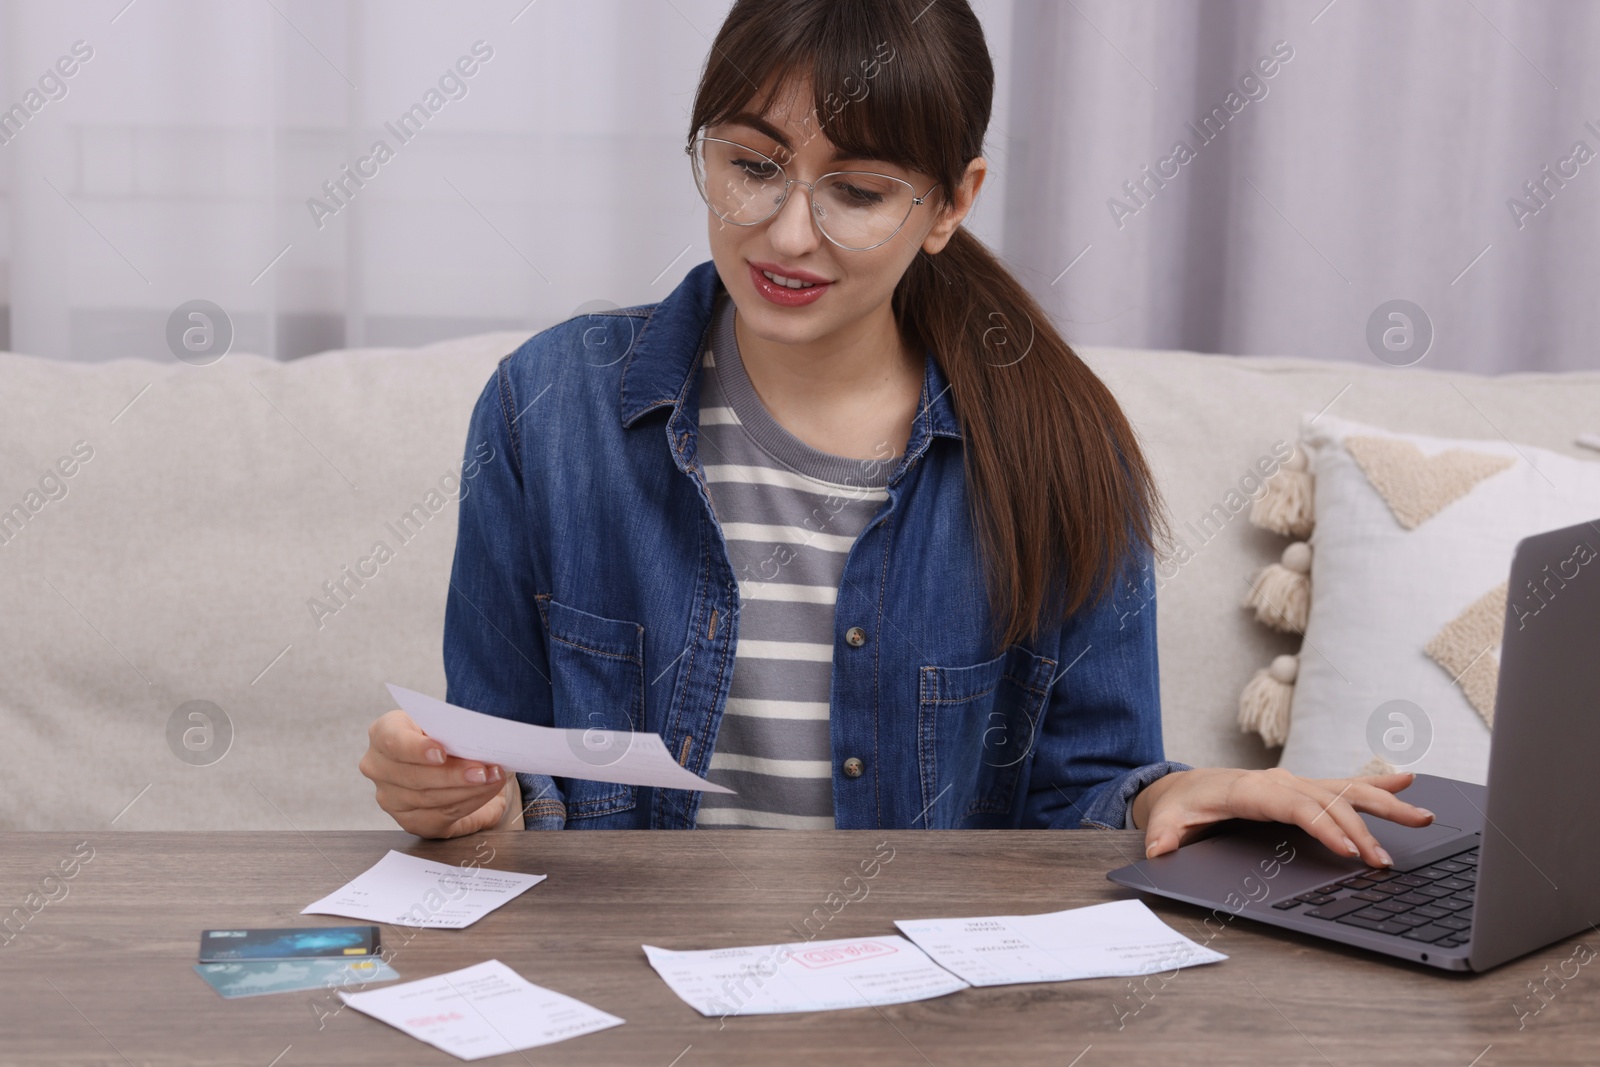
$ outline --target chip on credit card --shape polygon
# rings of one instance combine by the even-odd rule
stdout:
[[[379,953],[379,930],[376,925],[306,928],[215,929],[202,931],[199,959],[202,963],[256,960],[279,960],[368,957]]]

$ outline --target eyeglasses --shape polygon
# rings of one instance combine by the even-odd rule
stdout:
[[[866,171],[836,171],[807,182],[788,178],[781,164],[764,154],[735,142],[701,135],[685,150],[691,157],[697,188],[708,206],[722,221],[739,226],[757,225],[772,217],[787,202],[790,185],[801,184],[810,190],[812,214],[819,231],[842,249],[862,251],[877,247],[892,238],[906,222],[913,208],[923,203],[938,183],[919,196],[910,184],[897,177]]]

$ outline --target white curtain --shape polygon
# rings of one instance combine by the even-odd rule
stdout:
[[[729,0],[387,0],[2,0],[0,61],[0,347],[65,359],[172,358],[167,329],[174,310],[197,299],[221,306],[235,329],[234,349],[292,358],[327,348],[417,343],[491,329],[539,329],[598,302],[622,305],[658,299],[707,254],[704,214],[680,148],[697,75]],[[1000,81],[988,152],[994,171],[969,224],[1019,272],[1074,342],[1368,360],[1367,320],[1386,300],[1411,300],[1428,316],[1435,338],[1421,365],[1490,371],[1596,366],[1600,162],[1574,162],[1577,141],[1600,153],[1600,4],[1586,0],[980,0]],[[1293,53],[1264,78],[1256,66],[1280,41]],[[1181,139],[1194,155],[1153,182]],[[1209,144],[1190,132],[1216,110]]]
[[[85,361],[133,355],[170,359],[165,326],[172,309],[201,298],[224,308],[236,329],[235,348],[289,358],[332,347],[418,343],[492,329],[542,328],[597,300],[622,305],[660,298],[706,252],[704,213],[681,148],[692,89],[727,0],[483,0],[445,4],[364,0],[111,0],[89,3],[11,0],[4,13],[5,104],[21,100],[81,40],[93,53],[0,149],[9,230],[0,241],[9,283],[10,349]],[[381,163],[370,150],[381,139],[393,154]]]
[[[1075,342],[1377,361],[1367,339],[1367,321],[1382,304],[1403,299],[1420,307],[1433,326],[1432,347],[1416,366],[1487,372],[1600,367],[1600,5],[1589,0],[1224,0],[1144,3],[1111,0],[1018,0],[1004,251]],[[1159,171],[1181,139],[1195,156],[1135,201],[1122,185]],[[1265,79],[1255,67],[1281,40],[1293,56]],[[1578,164],[1577,142],[1596,158]]]

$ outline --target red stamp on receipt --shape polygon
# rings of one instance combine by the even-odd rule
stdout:
[[[896,947],[875,941],[860,941],[813,948],[793,954],[793,958],[808,969],[819,969],[892,954],[898,951]]]

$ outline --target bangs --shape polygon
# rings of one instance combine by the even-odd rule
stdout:
[[[844,156],[878,160],[931,175],[940,183],[939,198],[945,198],[971,158],[981,153],[981,145],[966,145],[968,110],[958,97],[962,80],[945,70],[947,53],[919,33],[908,5],[897,0],[874,0],[872,4],[822,2],[786,4],[784,13],[763,18],[758,32],[740,32],[754,25],[728,25],[712,48],[696,102],[691,138],[702,129],[736,120],[741,114],[768,115],[775,105],[785,102],[809,79],[812,114],[802,120],[806,138],[821,135]]]

